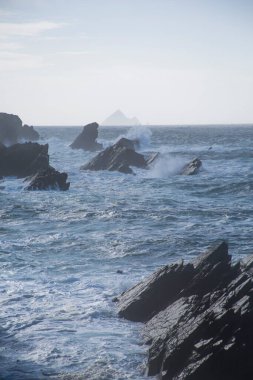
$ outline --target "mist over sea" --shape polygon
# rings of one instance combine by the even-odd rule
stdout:
[[[113,298],[162,265],[179,260],[188,260],[202,252],[217,239],[228,239],[230,253],[237,259],[253,252],[252,234],[253,196],[253,126],[205,126],[114,128],[100,127],[98,140],[106,147],[113,143],[121,136],[140,139],[140,152],[161,152],[161,157],[150,170],[134,169],[136,176],[104,171],[96,172],[80,171],[79,168],[96,154],[68,148],[82,128],[52,127],[36,127],[42,138],[40,143],[49,143],[50,164],[58,170],[67,172],[71,183],[69,192],[43,191],[25,192],[23,180],[10,178],[0,183],[0,263],[1,267],[0,296],[0,379],[7,380],[69,379],[102,380],[137,380],[146,379],[144,372],[147,347],[143,345],[140,333],[141,325],[118,318],[116,304],[112,302]],[[178,169],[196,156],[202,160],[203,166],[199,174],[194,176],[181,176],[176,174]]]

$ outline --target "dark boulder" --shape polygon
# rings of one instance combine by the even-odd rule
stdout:
[[[227,244],[223,241],[191,264],[174,264],[163,268],[142,282],[118,297],[121,316],[135,320],[146,321],[143,331],[144,340],[150,344],[147,372],[150,376],[158,375],[161,380],[228,380],[249,379],[253,378],[253,364],[252,360],[253,344],[253,255],[246,261],[233,264],[228,253]]]
[[[147,169],[148,165],[147,163],[148,159],[143,154],[137,153],[134,149],[136,143],[131,140],[124,138],[122,138],[112,146],[107,148],[96,156],[88,163],[82,166],[80,170],[102,170],[117,171],[128,174],[134,173],[130,166]]]
[[[202,163],[200,159],[198,158],[196,158],[194,159],[185,165],[182,169],[179,174],[184,175],[194,175],[198,173],[202,165]]]
[[[49,165],[48,144],[42,145],[37,143],[33,143],[29,142],[31,143],[17,144],[13,145],[9,147],[0,146],[0,176],[15,176],[21,178],[29,176],[34,174],[41,170],[47,169]]]
[[[74,141],[70,146],[73,149],[81,149],[89,151],[93,151],[100,150],[103,148],[102,144],[96,142],[96,140],[98,136],[98,129],[99,125],[95,122],[87,125],[83,127],[83,130]]]
[[[29,178],[30,182],[30,184],[24,189],[27,190],[68,190],[70,185],[70,183],[66,181],[68,176],[67,173],[61,173],[57,171],[52,167],[40,171],[33,176]]]
[[[34,141],[38,140],[40,136],[39,136],[38,132],[34,130],[34,128],[27,125],[22,126],[22,120],[16,115],[9,114],[5,113],[0,113],[0,142],[8,146],[21,142],[28,141]]]

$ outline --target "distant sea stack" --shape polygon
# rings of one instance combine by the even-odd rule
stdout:
[[[102,124],[104,126],[136,126],[141,125],[140,121],[135,117],[131,118],[126,117],[122,111],[121,110],[117,110],[111,115],[107,118],[106,118]]]
[[[103,148],[102,144],[96,142],[96,140],[98,136],[98,127],[99,127],[98,123],[94,122],[83,127],[83,131],[81,132],[70,146],[73,149],[81,149],[89,151],[93,151],[100,150]]]
[[[34,128],[25,124],[23,127],[22,120],[16,115],[5,113],[0,113],[0,142],[5,145],[8,146],[24,142],[35,141],[39,139],[40,137],[38,132],[34,130]]]

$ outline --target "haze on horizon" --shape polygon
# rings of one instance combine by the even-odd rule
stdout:
[[[190,124],[253,123],[253,0],[106,0],[0,0],[0,111],[19,115],[25,123],[36,125],[80,125],[93,121],[101,122],[119,108],[129,117],[135,116],[144,124]]]

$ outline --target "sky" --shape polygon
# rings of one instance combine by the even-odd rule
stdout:
[[[28,0],[0,0],[0,112],[19,114],[24,123],[35,125],[82,125],[94,121],[101,122],[119,108],[129,117],[135,116],[144,124],[220,124],[253,123],[253,0]]]

